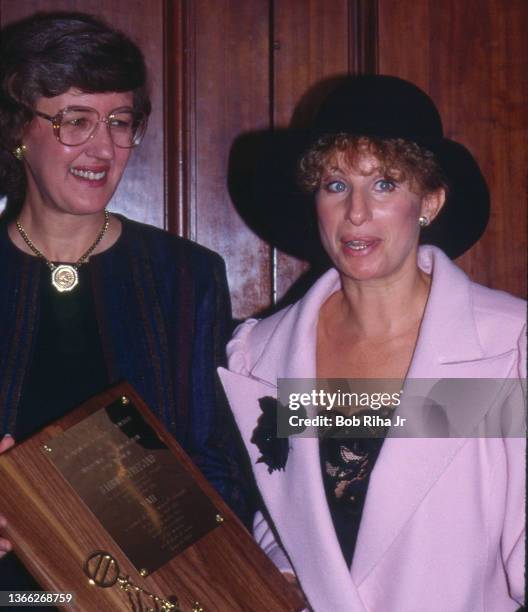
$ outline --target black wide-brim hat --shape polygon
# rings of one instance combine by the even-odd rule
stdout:
[[[321,104],[310,129],[304,130],[279,130],[268,137],[256,169],[253,200],[256,207],[250,215],[250,225],[266,240],[284,252],[312,262],[323,261],[325,256],[319,241],[313,199],[302,192],[297,183],[297,168],[300,157],[321,135],[342,133],[385,139],[401,138],[416,143],[434,154],[449,183],[449,193],[441,212],[428,227],[422,229],[420,242],[437,246],[452,258],[456,258],[473,246],[482,235],[488,222],[490,206],[488,189],[478,166],[472,155],[464,146],[444,137],[440,115],[430,97],[413,84],[396,77],[377,75],[344,77]]]

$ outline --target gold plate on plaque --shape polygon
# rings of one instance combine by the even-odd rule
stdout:
[[[154,572],[186,548],[220,525],[218,510],[139,412],[132,402],[119,400],[101,408],[61,434],[48,441],[44,452],[130,560],[141,575],[145,576]]]

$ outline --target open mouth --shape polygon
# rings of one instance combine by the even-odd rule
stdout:
[[[370,254],[381,242],[377,237],[366,236],[363,238],[343,239],[342,241],[343,247],[349,255],[356,255],[358,256]]]
[[[358,251],[363,250],[367,248],[371,245],[373,241],[356,240],[352,240],[345,243],[346,246],[351,249],[354,250]]]
[[[77,177],[90,181],[100,181],[104,179],[107,174],[107,170],[97,171],[77,169],[73,167],[69,169],[70,173]]]

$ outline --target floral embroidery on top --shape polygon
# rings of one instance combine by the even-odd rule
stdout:
[[[321,440],[321,448],[324,465],[324,477],[327,493],[331,495],[336,503],[348,505],[348,510],[354,512],[355,508],[361,506],[365,496],[369,477],[384,439],[377,438],[373,439],[366,438],[360,439],[329,439]]]

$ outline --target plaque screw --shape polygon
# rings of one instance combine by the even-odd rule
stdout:
[[[216,522],[218,523],[222,523],[224,522],[224,518],[219,514],[217,514],[216,517]]]
[[[148,576],[148,570],[147,570],[144,568],[139,571],[140,576],[144,577]]]
[[[43,450],[49,453],[53,452],[52,451],[52,448],[47,445],[43,445]]]
[[[123,396],[122,395],[121,400],[122,405],[128,405],[130,402],[129,398],[127,396]]]

